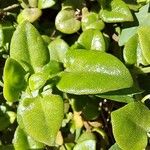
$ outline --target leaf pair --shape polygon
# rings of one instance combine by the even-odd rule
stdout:
[[[127,5],[121,0],[100,0],[100,2],[102,9],[100,11],[100,15],[101,19],[105,22],[111,23],[122,22],[129,21],[133,21],[133,18],[131,13]]]
[[[27,73],[32,74],[41,70],[42,70],[42,67],[48,63],[50,58],[48,49],[47,49],[43,40],[37,30],[28,22],[24,22],[17,28],[13,35],[10,47],[10,57],[6,62],[4,69],[4,95],[5,99],[12,102],[18,100],[20,95],[21,91],[25,90],[26,86],[27,86],[25,77]]]
[[[144,26],[146,27],[141,27],[137,30],[137,34],[136,34],[130,38],[126,44],[125,43],[124,52],[124,58],[127,64],[131,65],[135,65],[134,64],[138,66],[141,64],[146,66],[150,64],[150,57],[149,52],[150,46],[149,41],[150,43],[149,38],[150,31],[149,27]]]
[[[79,95],[86,94],[95,94],[107,92],[121,89],[131,87],[133,83],[132,77],[126,67],[115,57],[109,54],[103,52],[86,50],[69,50],[67,54],[65,61],[66,71],[61,75],[61,79],[57,86],[61,91],[65,92]]]

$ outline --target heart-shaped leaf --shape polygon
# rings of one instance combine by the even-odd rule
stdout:
[[[124,150],[129,150],[132,146],[132,150],[140,150],[145,149],[145,148],[147,144],[147,134],[150,130],[150,110],[140,102],[132,102],[134,103],[130,103],[122,108],[115,111],[111,113],[112,122],[113,132],[116,142],[119,146],[120,148]]]
[[[130,87],[132,86],[133,82],[132,78],[129,72],[125,66],[115,57],[109,54],[102,52],[98,51],[78,50],[71,50],[67,52],[65,67],[66,65],[66,71],[62,74],[61,79],[57,86],[59,90],[69,93],[82,95],[80,94],[94,94],[117,90]]]
[[[19,150],[32,149],[42,149],[44,148],[44,144],[40,143],[36,141],[31,137],[26,134],[20,127],[17,127],[17,128],[14,135],[13,144],[15,148],[15,150]]]
[[[42,97],[39,96],[34,98],[27,98],[21,101],[18,108],[18,122],[20,126],[27,134],[35,139],[35,140],[50,146],[54,145],[56,137],[62,122],[63,118],[63,101],[60,96],[54,95],[46,95]]]
[[[131,13],[127,5],[121,0],[107,0],[107,1],[105,0],[102,4],[102,8],[100,12],[100,16],[103,21],[106,22],[110,23],[115,22],[115,23],[118,22],[133,21],[133,18]]]
[[[23,22],[23,23],[19,25],[14,33],[11,41],[10,50],[10,57],[14,59],[20,63],[26,71],[28,71],[31,73],[39,71],[44,65],[48,63],[50,58],[48,49],[47,48],[41,36],[34,26],[28,22]]]
[[[56,29],[62,32],[67,34],[71,34],[77,32],[80,28],[80,22],[75,15],[75,11],[72,9],[64,9],[60,11],[57,15],[55,21]]]
[[[13,102],[18,100],[21,93],[21,91],[23,91],[26,87],[25,75],[26,73],[24,69],[22,67],[18,62],[11,58],[8,58],[6,61],[4,69],[4,87],[3,92],[4,96],[7,101]]]
[[[77,43],[86,49],[96,50],[105,51],[106,49],[105,41],[103,36],[101,32],[98,30],[92,29],[91,29],[84,31],[79,37]]]

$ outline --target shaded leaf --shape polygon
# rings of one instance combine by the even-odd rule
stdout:
[[[44,144],[40,143],[36,141],[31,137],[26,134],[22,129],[19,128],[21,127],[18,127],[15,132],[13,142],[13,144],[15,148],[15,150],[20,150],[35,149],[42,149],[40,150],[44,149]]]
[[[19,99],[21,92],[21,91],[25,90],[26,86],[26,84],[25,77],[26,73],[25,71],[19,63],[15,60],[11,58],[8,58],[6,61],[4,69],[4,86],[3,93],[6,100],[12,102],[17,101]]]

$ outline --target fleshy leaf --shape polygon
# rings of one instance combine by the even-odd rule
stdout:
[[[69,46],[68,45],[64,40],[60,39],[56,39],[50,43],[48,47],[50,52],[50,58],[51,60],[55,60],[59,62],[63,62],[65,57],[66,51],[68,50]]]
[[[88,12],[87,8],[83,8],[82,13],[82,21],[81,19],[82,30],[84,31],[88,29],[95,29],[100,30],[104,29],[105,25],[103,21],[99,19],[99,18],[98,14],[97,14],[93,12]]]
[[[139,43],[144,57],[149,64],[150,64],[150,41],[149,37],[150,33],[150,28],[148,27],[142,27],[138,29]]]
[[[0,23],[0,47],[5,46],[5,44],[10,42],[12,35],[15,29],[11,23],[10,22],[6,22],[4,23]]]
[[[96,150],[96,138],[94,134],[90,132],[86,132],[82,134],[77,141],[77,143],[73,149],[74,150]]]
[[[137,53],[138,41],[138,37],[136,33],[133,37],[131,37],[125,45],[123,55],[124,59],[127,64],[132,65],[136,63],[137,59]]]
[[[96,96],[103,98],[116,101],[120,102],[129,103],[134,101],[135,100],[134,96],[143,93],[143,91],[135,88],[133,87],[131,87],[131,88],[119,90],[110,92],[103,93]]]
[[[120,148],[119,147],[116,143],[110,147],[109,150],[123,150]]]
[[[38,0],[38,7],[39,9],[43,9],[51,7],[54,5],[55,5],[56,1],[57,0]]]
[[[37,73],[31,75],[29,79],[29,86],[31,90],[38,90],[42,87],[44,86],[44,85],[47,81],[49,79],[56,75],[57,73],[61,71],[61,68],[58,62],[54,61],[51,61],[43,67],[41,72],[37,72]]]
[[[35,149],[42,149],[40,150],[44,149],[44,144],[40,143],[36,141],[31,137],[26,134],[20,127],[17,127],[17,128],[14,135],[13,144],[15,148],[15,150],[20,150]]]
[[[119,38],[119,46],[122,46],[126,44],[129,39],[135,35],[137,31],[137,27],[129,27],[131,28],[127,28],[123,29]]]
[[[27,134],[35,139],[35,140],[50,146],[53,146],[55,142],[55,140],[63,119],[63,101],[61,97],[56,95],[46,95],[42,97],[39,96],[34,98],[27,98],[21,101],[18,107],[18,122],[20,126]]]
[[[3,92],[4,96],[7,101],[13,102],[18,100],[21,93],[21,91],[23,91],[26,87],[25,75],[26,73],[24,69],[22,67],[18,62],[11,58],[8,58],[6,61],[4,69],[4,87]]]
[[[26,8],[18,15],[17,22],[20,23],[21,23],[25,21],[28,21],[32,23],[38,19],[42,14],[41,10],[37,8]]]
[[[148,4],[143,6],[144,7],[141,7],[138,13],[135,13],[136,16],[138,20],[139,24],[139,26],[150,26],[150,19],[149,6],[149,2]]]
[[[80,28],[80,22],[75,15],[75,11],[72,9],[64,9],[60,11],[57,15],[55,21],[56,29],[62,32],[63,33],[67,34],[71,34],[77,32]]]
[[[127,5],[121,0],[108,0],[102,3],[102,8],[100,12],[100,15],[101,19],[105,22],[111,23],[116,22],[114,23],[118,22],[133,21],[133,18],[131,13]]]
[[[134,102],[128,104],[122,108],[119,109],[111,113],[113,132],[116,142],[120,148],[124,150],[129,150],[132,146],[132,150],[140,150],[145,149],[145,148],[147,144],[147,134],[150,130],[150,110],[140,102]]]
[[[50,58],[48,49],[47,48],[41,36],[34,26],[28,22],[24,22],[19,25],[14,33],[11,41],[10,50],[10,57],[14,59],[20,63],[26,71],[28,71],[31,73],[39,71],[44,65],[48,63]]]
[[[96,50],[105,51],[106,49],[105,42],[104,38],[102,34],[99,30],[91,29],[84,31],[79,37],[77,43],[86,49]]]
[[[105,92],[117,90],[130,87],[132,86],[133,82],[132,78],[127,68],[115,57],[109,54],[102,52],[97,51],[77,50],[69,50],[67,54],[65,66],[66,66],[66,70],[62,75],[60,81],[57,86],[59,90],[69,93],[82,95],[83,94],[94,94],[103,93]],[[110,61],[107,60],[112,60]]]

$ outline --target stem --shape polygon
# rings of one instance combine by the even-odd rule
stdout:
[[[150,101],[150,94],[146,95],[141,101],[143,104],[148,98]]]
[[[20,6],[19,4],[14,4],[12,5],[7,7],[2,10],[5,12],[10,11]]]

